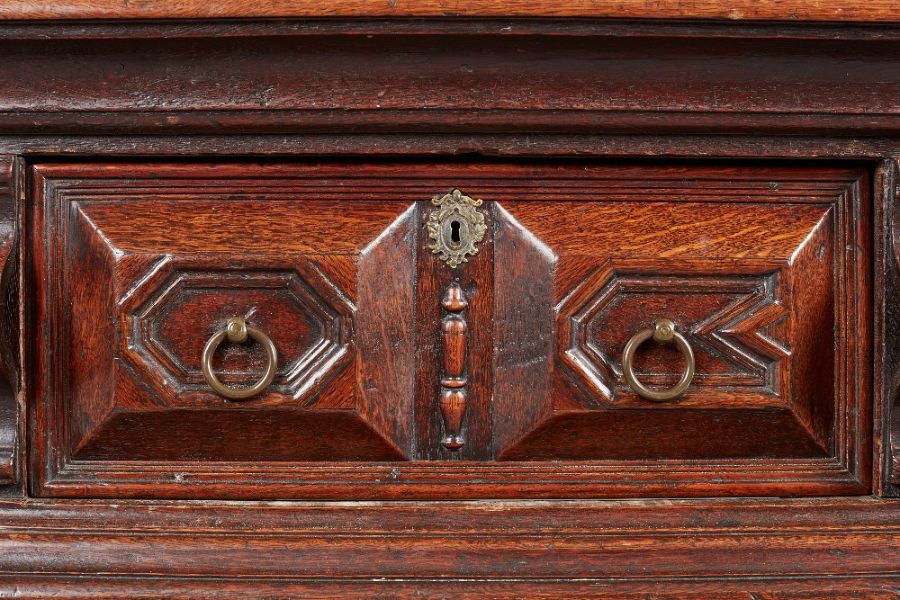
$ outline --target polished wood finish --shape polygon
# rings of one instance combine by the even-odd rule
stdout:
[[[879,340],[885,345],[884,355],[888,360],[881,364],[881,380],[884,391],[884,402],[879,425],[883,433],[881,437],[881,448],[887,451],[891,459],[881,474],[886,480],[886,484],[891,494],[896,494],[900,488],[900,426],[900,408],[897,407],[900,371],[896,359],[900,354],[900,348],[896,339],[900,325],[897,319],[898,304],[893,301],[900,292],[900,240],[897,236],[900,231],[900,224],[896,211],[897,201],[900,196],[900,178],[898,178],[899,160],[886,161],[880,170],[878,183],[886,199],[882,220],[885,233],[882,243],[883,253],[883,262],[878,265],[884,277],[884,298],[880,308],[884,313],[885,330]]]
[[[99,465],[121,461],[202,462],[244,461],[403,460],[412,453],[413,377],[411,322],[402,316],[413,303],[416,217],[408,202],[376,202],[347,205],[334,198],[303,199],[303,187],[318,184],[283,170],[230,168],[170,167],[163,179],[158,166],[46,166],[34,170],[35,210],[31,268],[48,287],[35,311],[36,323],[47,323],[50,345],[36,364],[37,372],[52,374],[48,387],[43,375],[36,379],[36,394],[48,401],[35,407],[35,440],[46,431],[49,453],[32,464],[47,466],[47,486],[54,479],[66,480],[68,463]],[[273,339],[281,360],[274,385],[259,397],[239,402],[224,401],[209,388],[200,372],[199,360],[205,340],[235,314],[245,316]],[[252,380],[267,360],[258,345],[247,350],[232,345],[220,351],[215,369],[226,382]],[[79,474],[70,483],[85,493]],[[263,205],[249,200],[256,194],[268,198]],[[130,197],[125,203],[108,202],[117,195]],[[144,432],[138,439],[131,434],[135,427]],[[67,349],[56,360],[56,346]]]
[[[466,167],[446,165],[440,172],[432,170],[432,164],[424,164],[422,173],[408,178],[409,165],[369,165],[369,176],[402,176],[405,183],[395,181],[388,185],[394,195],[403,191],[422,203],[420,223],[424,251],[419,254],[419,276],[417,282],[416,330],[420,332],[417,356],[419,360],[416,426],[421,444],[418,454],[419,460],[460,462],[490,460],[492,443],[491,421],[493,372],[490,353],[484,350],[491,346],[491,329],[489,325],[494,301],[493,266],[493,239],[489,234],[479,245],[478,252],[457,268],[450,268],[429,250],[426,235],[428,218],[437,208],[429,201],[437,194],[448,193],[459,184],[465,182]],[[446,358],[456,358],[450,368],[455,368],[463,357],[459,344],[448,354],[440,321],[456,311],[446,309],[461,306],[461,300],[454,299],[455,291],[448,297],[447,292],[458,287],[465,300],[464,316],[466,321],[465,362],[466,379],[464,405],[459,394],[449,395],[443,403],[434,400],[443,396],[442,379],[446,379]],[[445,411],[450,419],[460,418],[460,432],[466,442],[453,450],[439,442],[447,437]],[[446,474],[441,466],[428,467],[413,478],[436,483]],[[486,215],[487,231],[493,227],[490,206],[484,206],[478,209]],[[448,490],[456,486],[452,484],[431,488]],[[458,472],[466,471],[466,467],[459,467]]]
[[[19,424],[18,419],[19,411],[17,391],[20,387],[19,372],[19,320],[18,215],[18,197],[22,182],[22,162],[12,156],[0,156],[0,485],[15,483],[17,478],[16,445]]]
[[[181,505],[146,503],[112,506],[81,502],[0,503],[0,522],[16,521],[16,527],[0,530],[0,574],[0,591],[36,597],[58,593],[64,596],[122,597],[124,590],[137,597],[219,597],[260,596],[346,597],[459,595],[470,598],[572,597],[657,598],[761,597],[792,598],[894,598],[900,554],[900,505],[897,501],[881,502],[838,499],[785,501],[753,499],[738,501],[631,501],[614,504],[598,502],[492,502],[431,504],[403,503],[203,504]],[[164,586],[158,574],[170,575]]]
[[[173,19],[321,17],[420,17],[424,16],[587,17],[672,19],[786,20],[863,22],[900,21],[900,8],[889,0],[736,0],[725,2],[718,0],[569,0],[563,3],[544,0],[274,0],[263,3],[248,3],[241,0],[222,0],[212,3],[199,0],[142,0],[123,3],[115,0],[5,0],[0,10],[0,19]]]
[[[459,450],[465,442],[461,434],[467,399],[467,389],[466,356],[468,341],[468,325],[463,313],[468,304],[464,292],[458,283],[453,282],[448,287],[441,302],[443,308],[448,313],[441,321],[444,357],[443,366],[443,375],[441,379],[440,408],[444,423],[445,435],[441,445],[450,450]]]
[[[496,20],[467,23],[304,23],[282,29],[241,28],[234,26],[181,27],[174,34],[165,29],[86,26],[71,29],[21,25],[8,31],[7,60],[0,61],[0,79],[7,81],[0,99],[0,133],[13,134],[38,130],[45,134],[269,134],[277,139],[287,133],[323,134],[378,133],[355,154],[377,153],[398,134],[437,134],[438,146],[427,154],[466,152],[498,153],[496,141],[452,150],[447,136],[464,134],[571,134],[577,139],[552,144],[555,152],[571,153],[583,134],[767,134],[896,135],[900,130],[899,112],[894,99],[900,90],[900,43],[893,29],[807,30],[783,33],[763,29],[746,32],[698,25],[653,29],[636,28],[632,35],[602,22],[569,25],[555,21],[526,24]],[[532,154],[544,138],[531,136],[501,153]],[[347,142],[331,136],[317,154],[337,152],[331,144]],[[41,71],[41,78],[18,78],[20,70]],[[665,149],[658,140],[650,154],[658,155]],[[268,146],[268,153],[297,152]],[[718,144],[703,154],[718,155]]]
[[[830,455],[849,470],[837,492],[865,491],[869,468],[867,421],[869,373],[858,361],[869,332],[868,308],[857,299],[868,286],[868,252],[834,254],[832,248],[856,248],[869,234],[868,199],[851,197],[869,185],[863,172],[753,171],[614,167],[610,169],[582,167],[539,177],[542,188],[518,181],[515,201],[497,201],[496,271],[494,428],[498,460],[642,460],[641,471],[666,465],[666,480],[685,483],[700,458],[718,462],[722,480],[757,471],[759,480],[769,480],[773,458],[792,459],[803,469],[804,493],[814,493],[809,479],[818,477],[829,490],[836,474],[832,466],[814,467],[815,460]],[[640,399],[624,385],[620,358],[627,339],[660,317],[674,318],[695,348],[698,365],[693,385],[684,397],[668,404]],[[682,362],[675,348],[649,347],[639,353],[638,367],[644,380],[662,385],[678,379]],[[833,390],[856,390],[843,399]],[[840,458],[827,448],[850,450]],[[682,474],[672,459],[685,460]],[[852,325],[846,315],[858,315]],[[618,470],[629,473],[626,462]]]
[[[573,497],[860,494],[869,491],[870,373],[867,365],[869,308],[857,300],[868,286],[868,178],[860,169],[596,165],[368,163],[351,175],[344,164],[276,165],[47,165],[34,167],[33,277],[42,283],[35,324],[46,322],[49,333],[35,368],[34,491],[43,496],[285,498],[516,497],[524,485],[531,495]],[[205,340],[232,314],[246,315],[271,334],[286,364],[270,392],[236,404],[215,397],[199,373],[198,358]],[[698,376],[685,398],[669,404],[649,403],[623,388],[619,359],[626,338],[663,313],[676,319],[698,349]],[[450,189],[452,182],[484,199],[496,233],[469,262],[452,269],[426,250],[423,221],[433,190]],[[235,347],[216,369],[238,381],[249,380],[264,367],[265,355]],[[681,368],[677,358],[656,349],[640,354],[639,367],[648,381],[664,382]],[[410,361],[411,348],[432,345],[438,343],[437,360]],[[409,312],[416,303],[433,307],[413,331]],[[417,419],[413,400],[439,397]],[[218,202],[229,208],[228,220],[215,219]],[[367,302],[356,294],[359,286],[371,290]],[[646,222],[665,225],[647,233]]]
[[[10,21],[0,24],[0,87],[1,223],[11,234],[0,276],[2,379],[13,383],[0,426],[0,594],[33,597],[482,597],[755,598],[894,597],[900,584],[898,492],[898,257],[896,235],[900,31],[874,2],[871,23],[789,23],[490,17],[184,21]],[[347,364],[315,382],[284,365],[271,394],[235,407],[196,389],[194,354],[204,323],[249,302],[292,362],[328,315],[342,317]],[[674,310],[697,347],[699,378],[679,404],[649,406],[633,396],[616,375],[617,349],[651,311]],[[458,187],[484,203],[489,234],[468,264],[454,270],[434,259],[422,238],[432,195]],[[441,446],[445,424],[439,400],[445,365],[442,294],[455,281],[465,293],[467,396],[459,451]],[[114,293],[140,291],[141,269],[163,254],[174,268],[196,267],[155,303],[116,306]],[[677,374],[680,357],[649,345],[638,353],[641,376],[660,385]],[[216,364],[234,384],[258,374],[258,348],[224,348]],[[169,327],[131,327],[145,308],[174,316]],[[573,347],[598,347],[608,360],[572,364],[565,355]],[[111,367],[137,374],[129,389],[103,373]],[[603,299],[602,287],[615,295],[593,312],[576,300]],[[266,225],[272,235],[246,238],[246,222]],[[67,429],[89,434],[75,449],[61,434]],[[48,191],[66,200],[44,209]]]
[[[526,447],[497,449],[503,459],[620,457],[625,458],[671,457],[666,439],[678,439],[676,455],[683,458],[738,457],[748,453],[816,456],[828,443],[835,409],[822,383],[834,380],[837,389],[845,389],[842,372],[848,373],[859,400],[851,401],[838,437],[860,431],[854,414],[867,405],[868,371],[856,372],[859,339],[868,339],[868,310],[856,300],[867,287],[868,253],[834,255],[833,249],[868,237],[867,199],[859,198],[840,208],[855,192],[869,187],[862,173],[838,175],[834,181],[789,181],[802,174],[673,171],[657,168],[650,172],[619,170],[622,179],[607,183],[611,173],[598,172],[569,193],[556,193],[556,202],[533,203],[555,189],[518,191],[519,201],[498,203],[505,213],[498,219],[519,244],[539,246],[525,260],[541,253],[543,269],[531,279],[516,278],[505,285],[505,294],[530,289],[535,281],[551,287],[541,300],[548,302],[534,320],[557,319],[558,368],[544,370],[546,396],[531,394],[535,371],[509,396],[547,406],[555,413],[530,425],[539,441],[518,439]],[[698,364],[692,390],[676,402],[654,404],[625,389],[620,357],[627,339],[660,317],[673,318],[695,348]],[[677,380],[682,362],[675,347],[649,346],[639,351],[637,365],[643,380],[663,387]],[[513,305],[509,315],[497,315],[500,326],[518,319],[520,307]],[[848,326],[847,314],[859,315],[851,328],[833,339],[831,330]],[[795,426],[783,421],[785,407],[801,422]],[[499,260],[498,267],[515,277],[520,271]],[[841,281],[854,282],[841,300]],[[733,427],[732,434],[714,433],[716,427]],[[769,206],[781,196],[794,204]],[[522,301],[533,311],[535,299],[527,295]],[[842,231],[849,235],[843,243],[831,238]],[[552,433],[554,419],[560,420],[558,437]],[[598,407],[630,409],[623,411],[595,411]],[[613,428],[617,435],[590,435]],[[621,418],[622,430],[607,420]],[[682,187],[678,177],[696,181]],[[821,194],[833,196],[821,206]]]

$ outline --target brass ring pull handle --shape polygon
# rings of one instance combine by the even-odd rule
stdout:
[[[207,341],[202,354],[202,371],[210,387],[218,394],[232,400],[238,400],[250,398],[259,394],[272,383],[276,372],[277,356],[276,348],[270,338],[260,330],[248,325],[242,317],[233,317],[228,320],[225,328],[217,332]],[[214,373],[212,367],[212,357],[219,344],[226,338],[233,343],[244,343],[250,336],[261,344],[267,356],[267,364],[265,372],[261,378],[251,386],[236,388],[223,384]]]
[[[655,324],[653,329],[644,329],[635,334],[625,345],[622,362],[625,379],[631,388],[640,396],[650,401],[667,401],[676,399],[683,395],[689,386],[695,374],[695,360],[693,352],[685,337],[676,331],[674,323],[668,319],[658,319]],[[683,354],[686,362],[686,367],[679,382],[673,387],[665,390],[652,390],[643,385],[634,374],[633,365],[633,356],[639,345],[651,338],[658,343],[670,343],[674,341]]]

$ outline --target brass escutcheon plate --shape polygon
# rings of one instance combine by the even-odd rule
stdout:
[[[468,261],[468,257],[478,253],[478,245],[483,239],[487,229],[484,214],[476,208],[482,205],[482,200],[476,200],[463,194],[458,188],[449,193],[432,199],[432,203],[440,208],[430,214],[427,223],[427,230],[430,240],[428,248],[450,267],[455,267]]]

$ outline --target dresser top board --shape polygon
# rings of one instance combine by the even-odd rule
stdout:
[[[563,2],[544,0],[273,0],[266,2],[246,2],[242,0],[221,0],[217,2],[202,0],[6,0],[0,4],[0,20],[174,19],[332,17],[369,17],[388,18],[421,17],[569,17],[648,19],[701,19],[754,21],[877,22],[900,22],[900,4],[893,0],[733,0],[573,0]]]

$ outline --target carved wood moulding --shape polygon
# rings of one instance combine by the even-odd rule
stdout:
[[[56,364],[50,381],[37,379],[32,488],[42,495],[199,498],[320,497],[324,498],[469,497],[554,496],[691,495],[867,493],[869,486],[867,369],[867,309],[856,291],[865,285],[867,212],[865,171],[857,168],[486,164],[473,174],[471,165],[430,163],[421,172],[407,164],[373,163],[350,175],[341,163],[245,165],[239,164],[40,164],[33,170],[40,203],[31,208],[36,233],[29,246],[38,258],[46,242],[53,252],[34,263],[51,287],[36,290],[52,328],[35,372]],[[206,391],[196,366],[204,342],[229,316],[250,312],[271,333],[284,363],[270,391],[237,405]],[[620,361],[624,342],[659,314],[669,314],[697,349],[698,378],[677,402],[655,404],[640,400],[622,383]],[[450,269],[430,254],[427,224],[434,190],[456,186],[482,196],[486,229],[481,248],[468,262]],[[240,382],[263,370],[263,354],[251,345],[222,350],[221,376]],[[638,354],[637,371],[652,385],[664,385],[675,364],[664,348]],[[620,235],[661,214],[672,225],[672,236]],[[443,388],[453,390],[464,375],[465,402],[439,402]],[[101,273],[113,286],[94,286],[68,273]],[[213,216],[222,201],[240,218],[222,226]],[[695,217],[699,209],[717,215],[717,238]],[[255,219],[272,227],[249,239],[243,224]],[[310,374],[301,390],[290,376],[303,364]],[[87,340],[88,361],[65,340]],[[116,327],[125,332],[117,346],[91,340],[116,339]],[[464,444],[450,451],[438,441],[461,439]],[[465,308],[451,293],[454,285],[465,291]],[[784,225],[776,235],[763,226],[764,221]],[[452,324],[445,341],[440,334],[442,319]],[[51,361],[50,348],[60,344],[65,351]],[[146,433],[140,441],[129,434],[137,426]],[[345,221],[329,220],[339,207]],[[464,345],[457,324],[465,318]],[[79,298],[71,307],[59,298]]]
[[[900,258],[895,211],[900,123],[900,21],[895,2],[674,2],[574,3],[426,2],[225,3],[61,0],[0,6],[0,209],[0,484],[11,498],[0,502],[0,595],[157,597],[451,595],[462,597],[763,597],[893,597],[900,588],[900,504],[886,496],[900,494]],[[197,359],[205,339],[233,314],[249,315],[270,333],[282,359],[270,390],[246,402],[232,403],[205,390]],[[697,353],[697,375],[682,398],[652,405],[634,394],[622,376],[622,348],[629,335],[669,316]],[[483,201],[484,232],[477,251],[449,268],[432,256],[427,229],[431,196],[458,188]],[[254,379],[264,355],[253,343],[220,349],[214,366],[228,384]],[[681,362],[671,349],[647,344],[634,360],[642,382],[666,387]],[[686,19],[640,22],[566,16]],[[244,218],[221,219],[223,204]],[[465,390],[442,404],[441,390]],[[614,503],[559,498],[616,498]]]
[[[19,194],[23,174],[22,162],[14,157],[0,155],[0,485],[15,483],[17,476],[17,441],[20,424],[19,418],[21,407],[18,392],[21,388],[19,360],[20,351],[19,324],[18,212]]]
[[[733,0],[727,4],[716,0],[694,0],[690,2],[675,0],[618,0],[614,3],[600,3],[587,0],[570,0],[563,4],[542,0],[396,0],[386,3],[375,0],[333,0],[329,1],[285,0],[272,0],[263,4],[249,4],[234,0],[219,2],[213,5],[199,0],[163,0],[122,5],[114,0],[18,0],[6,3],[0,11],[0,19],[20,20],[103,19],[177,19],[331,17],[383,18],[424,17],[593,17],[645,19],[716,19],[732,21],[770,21],[889,22],[900,21],[900,10],[889,0],[870,0],[864,4],[856,0],[787,0],[778,2],[751,0]]]
[[[831,597],[846,590],[848,597],[887,598],[895,596],[900,548],[900,503],[834,499],[796,500],[746,500],[634,501],[615,504],[591,502],[518,502],[434,503],[424,511],[419,503],[173,503],[0,502],[0,523],[16,525],[0,527],[0,591],[28,595],[96,596],[130,594],[235,597],[267,593],[370,597],[374,595],[450,594],[455,596],[517,598],[544,594],[585,597],[646,598],[688,598],[777,593],[784,597]],[[449,551],[466,560],[447,560]],[[39,564],[43,572],[27,573]]]
[[[275,145],[284,134],[376,134],[358,154],[375,154],[397,134],[434,135],[445,144],[428,154],[452,154],[451,138],[463,134],[521,134],[529,141],[518,151],[529,153],[555,135],[658,135],[654,149],[686,134],[778,135],[892,136],[900,132],[900,117],[894,100],[900,87],[900,34],[894,29],[798,30],[775,27],[737,37],[734,28],[666,28],[662,25],[559,22],[531,25],[504,21],[439,24],[374,22],[282,24],[281,30],[271,23],[185,24],[175,31],[146,24],[81,24],[63,27],[12,24],[0,26],[0,39],[8,35],[10,59],[0,62],[0,134],[71,135],[153,134],[264,135]],[[481,142],[460,151],[496,154],[496,145]],[[339,139],[331,138],[321,154],[340,154]],[[573,140],[553,144],[557,152],[569,152]],[[42,77],[19,78],[23,66]],[[423,57],[405,62],[398,72],[397,56]],[[718,144],[710,144],[702,155],[718,155]],[[767,152],[764,144],[751,144],[755,155]],[[202,152],[182,145],[178,154]],[[73,52],[79,57],[76,69],[69,60]],[[103,86],[87,86],[85,81],[103,81]],[[154,60],[148,60],[147,46],[152,45]],[[73,152],[60,144],[55,152]]]

